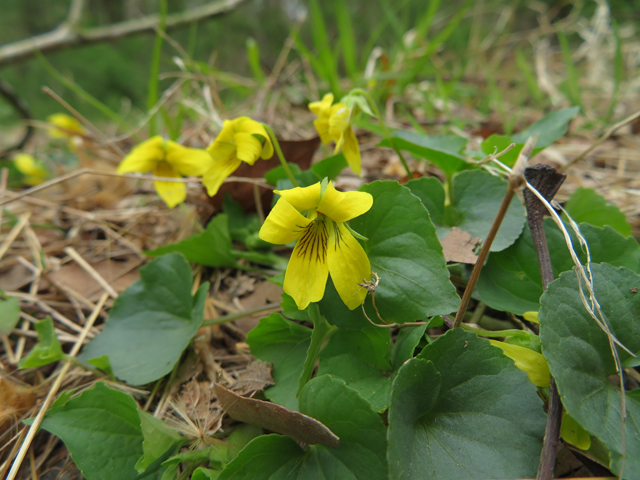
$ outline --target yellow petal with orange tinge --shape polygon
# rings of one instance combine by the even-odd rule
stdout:
[[[342,300],[348,308],[352,310],[361,305],[367,295],[367,290],[357,285],[365,280],[370,280],[371,272],[370,262],[364,250],[357,240],[353,237],[344,224],[331,222],[329,228],[328,259],[329,271],[336,289]]]
[[[323,298],[329,271],[327,260],[328,236],[329,222],[320,217],[308,225],[301,235],[292,253],[285,275],[283,290],[294,299],[298,308],[302,310],[312,302],[318,302]]]
[[[318,206],[318,211],[327,216],[337,223],[342,223],[352,219],[361,215],[368,211],[373,206],[373,197],[368,192],[338,192],[330,181]]]
[[[535,385],[539,387],[548,387],[550,384],[550,372],[547,361],[542,354],[521,346],[515,345],[493,340],[488,340],[491,344],[503,350],[503,353],[515,362],[515,366],[526,373],[530,381]]]
[[[202,176],[213,164],[213,160],[211,156],[207,151],[199,149],[185,147],[170,140],[166,142],[166,161],[180,173],[186,176]]]
[[[121,162],[117,170],[118,174],[133,172],[145,173],[155,168],[157,164],[165,159],[166,152],[164,146],[164,139],[160,136],[155,136],[135,146],[132,150]]]
[[[251,165],[253,165],[260,156],[262,149],[262,145],[258,139],[252,134],[243,132],[235,133],[235,138],[237,153],[237,157],[241,160]]]
[[[289,190],[275,191],[278,194],[300,212],[317,208],[320,201],[321,186],[319,182],[308,187],[297,187]]]
[[[224,180],[234,172],[241,164],[241,160],[234,156],[228,159],[214,162],[210,169],[202,176],[202,181],[207,190],[209,196],[214,196],[218,191]]]
[[[342,151],[349,166],[353,172],[362,177],[361,168],[361,157],[357,138],[350,125],[344,133],[344,141]]]
[[[295,208],[284,199],[280,199],[267,217],[259,232],[259,237],[263,240],[278,245],[291,243],[298,238],[311,221],[298,212]]]
[[[169,208],[173,208],[176,205],[183,202],[186,198],[186,184],[179,182],[173,182],[154,180],[154,186],[158,194],[165,202]],[[169,164],[166,162],[162,161],[158,162],[153,172],[154,176],[162,177],[181,178],[180,174]]]

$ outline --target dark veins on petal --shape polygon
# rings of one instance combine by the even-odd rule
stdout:
[[[298,242],[297,255],[312,262],[315,254],[315,261],[322,263],[326,262],[328,239],[328,229],[324,218],[319,217],[307,226]]]

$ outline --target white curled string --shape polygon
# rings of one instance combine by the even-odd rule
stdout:
[[[619,346],[635,358],[636,355],[632,352],[615,337],[595,295],[591,265],[591,257],[588,243],[580,231],[578,224],[574,221],[564,208],[554,201],[550,203],[541,193],[525,180],[526,185],[535,196],[541,201],[564,236],[566,244],[576,269],[580,298],[585,309],[607,336],[611,351],[620,380],[622,429],[621,433],[622,463],[619,477],[622,478],[626,448],[625,436],[626,406],[626,399],[622,364],[615,344]],[[574,249],[572,239],[564,223],[556,211],[556,208],[564,212],[587,258],[586,271]],[[511,174],[513,170],[495,158],[491,160],[499,165],[503,170]],[[583,289],[583,280],[589,295],[588,300]]]

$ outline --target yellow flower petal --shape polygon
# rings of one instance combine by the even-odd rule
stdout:
[[[285,199],[280,198],[266,219],[259,232],[259,237],[263,240],[275,244],[287,244],[292,242],[298,238],[311,221],[298,212],[292,205],[288,203]]]
[[[321,139],[322,143],[326,145],[332,141],[332,137],[329,133],[329,122],[328,118],[320,118],[314,121],[313,123]]]
[[[328,223],[324,218],[318,218],[307,226],[303,232],[294,249],[286,271],[283,290],[295,300],[298,309],[304,309],[312,302],[319,302],[324,295],[329,269],[327,261]]]
[[[342,147],[343,135],[346,130],[349,126],[350,110],[344,103],[339,103],[332,106],[329,121],[329,134],[336,142],[336,149],[340,149]]]
[[[173,141],[166,141],[166,161],[176,169],[181,174],[187,176],[201,176],[213,166],[213,160],[211,156],[207,151],[199,149],[185,147]]]
[[[237,153],[237,157],[241,160],[251,165],[253,165],[260,156],[262,149],[262,145],[258,139],[252,134],[243,132],[235,133],[235,138]]]
[[[350,125],[344,133],[344,142],[342,150],[345,157],[352,171],[362,177],[361,168],[361,159],[358,140]]]
[[[332,219],[335,222],[342,223],[361,215],[369,210],[373,203],[373,198],[370,193],[362,192],[338,192],[330,181],[318,206],[318,211]]]
[[[323,100],[309,103],[308,108],[314,113],[319,116],[324,115],[328,115],[332,104],[334,99],[333,93],[328,93],[324,95]]]
[[[207,189],[209,196],[214,196],[218,191],[224,180],[234,172],[241,164],[241,160],[234,156],[225,160],[215,161],[208,171],[203,175],[202,179],[203,183]]]
[[[36,162],[33,156],[28,154],[23,153],[19,153],[13,157],[13,161],[15,166],[23,175],[27,176],[32,175],[36,176],[40,174],[40,170],[36,164]]]
[[[186,184],[179,182],[154,181],[154,186],[158,194],[165,202],[169,208],[173,208],[176,205],[183,202],[186,198]],[[181,178],[180,174],[168,163],[164,161],[158,162],[153,172],[154,176],[164,177]]]
[[[300,212],[317,208],[320,201],[321,186],[319,182],[308,187],[297,187],[289,190],[275,191],[278,194]]]
[[[46,122],[58,128],[51,128],[47,130],[48,136],[55,138],[67,138],[76,135],[83,135],[86,131],[80,122],[75,118],[63,113],[58,113],[49,116]]]
[[[547,361],[542,354],[521,346],[515,345],[493,340],[488,340],[491,344],[503,350],[503,353],[515,362],[515,366],[526,373],[530,381],[535,385],[541,387],[548,387],[550,383],[550,373]]]
[[[144,173],[154,169],[157,163],[163,161],[165,158],[164,139],[160,136],[154,136],[138,145],[123,159],[118,168],[117,173],[122,174],[132,172],[139,172]]]
[[[589,433],[568,414],[564,412],[562,420],[560,433],[564,441],[573,445],[582,450],[589,450],[591,443],[591,437]]]
[[[351,234],[343,223],[330,222],[329,231],[328,254],[328,264],[331,277],[338,293],[347,307],[352,310],[361,305],[368,291],[357,284],[370,279],[371,269],[369,260],[361,245]]]

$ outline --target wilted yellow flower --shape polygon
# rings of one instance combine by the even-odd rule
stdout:
[[[224,180],[234,172],[243,161],[252,166],[259,158],[266,159],[272,158],[274,152],[272,143],[263,125],[246,116],[231,120],[225,120],[220,134],[207,149],[214,162],[210,169],[203,176],[203,182],[210,196],[214,196],[218,191]]]
[[[363,249],[344,223],[370,210],[374,198],[367,192],[338,192],[330,181],[322,195],[320,183],[304,188],[299,187],[283,191],[276,191],[281,197],[265,221],[259,233],[260,238],[273,244],[285,244],[298,240],[292,254],[285,275],[283,290],[294,299],[299,309],[304,309],[312,302],[320,301],[324,295],[327,279],[330,274],[337,291],[348,308],[353,309],[362,304],[367,292],[357,284],[371,277],[370,261]],[[307,211],[306,217],[301,213]]]
[[[86,134],[86,130],[79,121],[75,118],[63,113],[58,113],[49,116],[46,121],[54,127],[47,130],[48,135],[53,138],[69,138],[75,135],[82,135]]]
[[[181,174],[187,176],[201,176],[210,168],[213,162],[209,154],[203,150],[184,147],[173,141],[164,139],[160,136],[155,136],[138,145],[123,159],[117,170],[119,174],[134,172],[145,173],[152,170],[154,176],[162,177],[181,178]],[[186,199],[186,184],[177,182],[154,180],[154,185],[157,192],[167,205],[172,208]]]
[[[37,185],[45,181],[49,177],[49,172],[42,163],[38,161],[31,155],[23,153],[19,153],[13,157],[13,161],[16,168],[19,171],[24,175],[24,182],[26,185],[33,186]]]
[[[314,121],[314,125],[324,145],[334,141],[335,145],[334,155],[342,151],[351,169],[360,176],[361,174],[361,160],[358,141],[352,128],[351,121],[351,109],[343,103],[337,103],[332,105],[334,99],[333,94],[329,93],[323,97],[322,101],[309,103],[309,109],[319,117]]]

